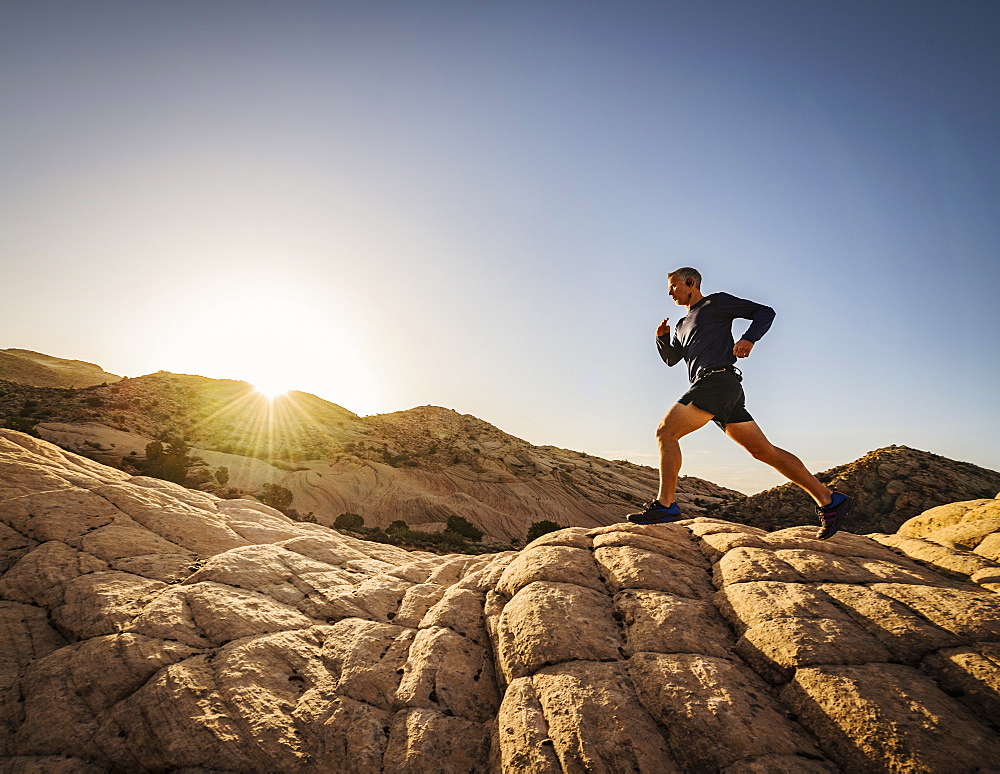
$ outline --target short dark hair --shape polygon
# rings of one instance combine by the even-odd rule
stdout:
[[[695,287],[700,289],[700,285],[702,280],[701,274],[695,269],[690,267],[681,267],[667,274],[668,279],[672,279],[676,278],[684,280],[692,280]]]

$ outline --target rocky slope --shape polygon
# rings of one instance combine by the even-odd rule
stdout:
[[[851,516],[851,528],[857,532],[894,532],[907,520],[932,507],[955,501],[993,496],[1000,488],[1000,472],[902,446],[890,446],[869,453],[857,461],[833,468],[817,475],[826,485],[854,496],[856,500]],[[814,504],[796,485],[787,484],[728,504],[715,515],[772,530],[796,525],[814,519]]]
[[[218,494],[259,493],[264,484],[275,484],[291,491],[295,510],[329,526],[343,512],[359,513],[368,525],[383,527],[397,519],[419,529],[445,522],[450,514],[465,517],[495,541],[523,540],[531,523],[548,519],[563,525],[598,526],[617,520],[656,493],[657,471],[622,461],[615,462],[569,450],[534,446],[470,415],[432,406],[364,418],[315,396],[296,392],[271,403],[246,383],[162,372],[78,391],[32,388],[0,382],[0,417],[28,423],[40,437],[101,462],[135,472],[151,440],[180,438],[191,445],[196,464],[189,470],[188,483]],[[690,476],[681,480],[678,500],[694,513],[745,497],[739,493]],[[225,466],[229,479],[223,486],[212,474]]]
[[[707,517],[647,528],[624,523],[551,532],[520,551],[482,557],[429,555],[352,539],[318,525],[294,522],[257,502],[221,499],[159,480],[128,475],[20,433],[0,429],[0,771],[35,772],[620,772],[983,772],[1000,767],[1000,601],[978,570],[998,566],[990,535],[978,540],[963,531],[997,513],[990,503],[963,505],[910,522],[905,538],[943,549],[939,558],[912,559],[879,540],[846,533],[820,543],[806,527],[773,532]],[[980,568],[941,566],[947,554],[977,556]]]
[[[64,388],[80,388],[120,381],[121,377],[105,372],[100,366],[82,361],[59,358],[27,350],[11,348],[0,350],[0,379],[24,385]]]

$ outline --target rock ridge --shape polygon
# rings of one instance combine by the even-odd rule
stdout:
[[[906,521],[931,508],[960,500],[991,498],[1000,490],[1000,472],[903,446],[890,446],[870,452],[856,461],[817,474],[817,478],[830,487],[854,496],[857,502],[851,514],[852,525],[860,532],[895,532]],[[813,503],[798,486],[789,483],[727,504],[713,515],[726,519],[752,524],[769,530],[785,528],[811,520],[814,509]]]
[[[532,523],[549,519],[564,525],[602,526],[635,509],[657,489],[655,469],[549,446],[535,446],[471,415],[431,405],[365,418],[313,395],[294,391],[272,403],[244,382],[162,372],[81,390],[24,387],[0,381],[0,424],[35,434],[68,450],[134,474],[146,469],[148,445],[181,438],[189,451],[179,482],[226,497],[260,495],[267,484],[288,490],[293,510],[328,527],[344,512],[360,514],[368,527],[384,527],[399,519],[416,528],[445,524],[450,514],[466,518],[495,542],[522,543]],[[694,477],[682,477],[677,499],[691,512],[700,514],[745,495]]]
[[[768,531],[706,516],[667,525],[574,527],[543,535],[521,550],[486,556],[434,555],[358,540],[318,525],[296,522],[257,502],[221,499],[159,480],[128,475],[21,433],[0,429],[0,771],[541,772],[601,771],[682,772],[977,772],[1000,766],[1000,601],[987,581],[891,542],[903,538],[992,561],[991,503],[965,504],[919,517],[894,536],[841,534],[826,542],[813,539],[814,527]]]

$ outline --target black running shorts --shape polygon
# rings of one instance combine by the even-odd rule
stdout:
[[[745,397],[740,378],[733,372],[728,370],[710,374],[696,380],[685,394],[678,399],[678,403],[686,405],[691,404],[713,415],[713,421],[724,431],[726,424],[753,421],[752,417],[745,408]]]

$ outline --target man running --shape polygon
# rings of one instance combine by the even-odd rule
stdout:
[[[660,458],[660,483],[657,498],[647,505],[643,512],[628,515],[628,521],[639,524],[669,523],[683,518],[674,498],[682,459],[678,440],[712,420],[732,439],[757,459],[768,464],[807,492],[816,503],[821,525],[817,538],[830,538],[843,526],[853,498],[829,489],[807,470],[798,457],[770,443],[746,409],[741,375],[735,365],[737,358],[746,358],[758,340],[768,331],[775,315],[772,308],[723,293],[701,294],[701,273],[687,266],[668,273],[669,293],[677,305],[688,307],[688,313],[679,320],[672,337],[668,318],[661,321],[655,333],[659,354],[669,367],[684,358],[692,387],[667,411],[656,432]],[[736,318],[753,320],[740,340],[734,343],[731,324]]]

